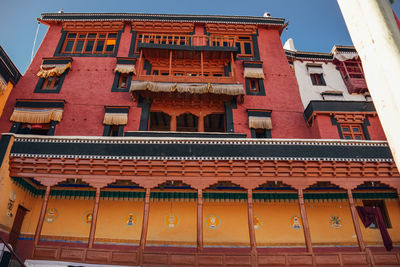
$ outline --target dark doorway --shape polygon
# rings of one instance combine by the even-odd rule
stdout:
[[[22,225],[25,215],[28,210],[22,206],[20,205],[19,205],[15,216],[11,231],[9,236],[9,240],[8,243],[15,249],[17,244],[18,238],[19,237]]]
[[[184,113],[176,118],[177,127],[177,131],[190,132],[197,132],[198,130],[198,117],[190,113]]]

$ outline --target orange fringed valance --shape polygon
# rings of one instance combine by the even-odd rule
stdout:
[[[24,123],[33,123],[31,124],[40,123],[50,123],[51,121],[55,121],[60,122],[62,118],[63,110],[59,109],[25,109],[15,108],[11,116],[10,121],[12,121]]]
[[[135,65],[118,64],[117,63],[115,70],[114,68],[114,72],[117,72],[125,74],[134,73],[132,74],[136,75],[136,72]]]
[[[211,93],[215,94],[236,95],[244,95],[245,93],[243,85],[239,84],[216,84],[194,83],[193,84],[187,83],[161,83],[145,81],[132,81],[130,90],[131,92],[136,91],[148,90],[152,92],[176,92],[183,93],[200,94]]]
[[[272,128],[272,122],[270,117],[261,117],[249,116],[249,128],[260,129],[264,129],[271,130]]]
[[[265,76],[262,68],[244,68],[244,77],[247,78],[265,79]]]
[[[55,75],[57,76],[61,76],[65,71],[71,67],[71,63],[69,62],[68,64],[64,64],[58,65],[57,64],[53,65],[41,65],[40,70],[37,74],[37,76],[43,78],[47,78]]]
[[[126,113],[105,113],[103,124],[108,125],[126,125],[128,120],[128,114]]]

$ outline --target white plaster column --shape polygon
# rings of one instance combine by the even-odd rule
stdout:
[[[351,37],[361,59],[367,84],[389,144],[397,166],[400,166],[400,128],[400,124],[396,123],[400,116],[400,34],[393,13],[391,6],[388,0],[337,0],[343,15]]]

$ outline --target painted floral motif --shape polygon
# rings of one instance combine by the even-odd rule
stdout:
[[[87,224],[91,224],[93,219],[93,216],[92,211],[86,211],[83,215],[83,221]]]
[[[137,224],[137,215],[134,213],[130,213],[125,216],[125,220],[124,220],[126,225],[128,226],[132,226]]]
[[[293,229],[301,229],[302,225],[302,222],[300,217],[296,215],[294,216],[292,216],[289,221],[290,225]]]
[[[335,216],[330,216],[329,220],[329,224],[334,228],[341,228],[343,226],[343,222],[341,218],[338,216],[333,215]]]
[[[221,222],[219,217],[215,215],[209,215],[206,219],[206,226],[207,224],[208,228],[213,229],[217,229],[220,225]]]
[[[254,215],[253,220],[254,229],[258,229],[261,228],[262,224],[263,226],[263,221],[261,217],[256,215]]]
[[[51,208],[46,210],[45,218],[45,222],[50,223],[54,222],[57,219],[58,215],[58,210],[54,208]]]
[[[179,221],[179,217],[175,214],[169,214],[165,216],[164,221],[166,225],[170,228],[172,228],[176,227]]]

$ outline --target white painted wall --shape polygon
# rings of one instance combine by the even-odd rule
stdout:
[[[344,82],[339,71],[333,63],[329,62],[321,62],[322,67],[323,71],[323,75],[327,86],[319,86],[313,85],[306,65],[312,63],[317,64],[321,63],[319,62],[303,60],[303,61],[298,60],[294,60],[294,65],[295,73],[299,87],[301,99],[305,109],[311,100],[324,100],[321,94],[326,91],[339,91],[343,93],[343,96],[324,96],[326,100],[353,101],[366,101],[365,95],[359,94],[349,94]]]

